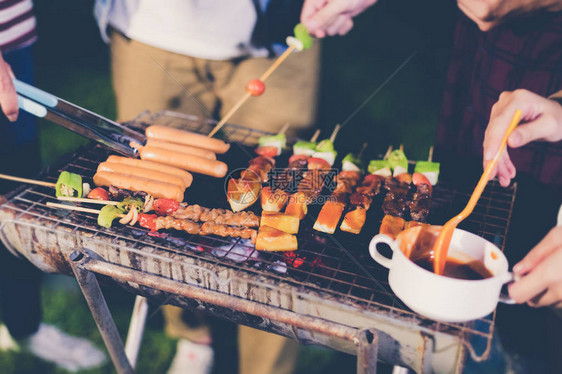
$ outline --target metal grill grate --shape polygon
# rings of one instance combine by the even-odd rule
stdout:
[[[100,229],[93,214],[52,209],[45,206],[48,201],[56,201],[52,189],[41,187],[30,187],[12,197],[1,209],[14,217],[10,222],[4,222],[3,229],[12,222],[61,234],[80,236],[83,243],[99,242],[116,248],[115,261],[119,261],[119,253],[129,252],[137,256],[149,256],[170,262],[178,255],[185,256],[221,267],[254,274],[256,287],[272,287],[281,283],[296,287],[303,296],[319,295],[397,320],[428,334],[441,333],[453,336],[466,346],[475,360],[482,360],[488,357],[494,324],[494,315],[475,321],[464,323],[443,323],[421,317],[404,306],[391,291],[387,281],[388,271],[370,258],[367,248],[371,237],[377,233],[383,214],[379,203],[373,203],[367,218],[367,223],[360,236],[337,231],[333,236],[319,233],[311,229],[320,207],[312,207],[303,222],[298,236],[299,250],[293,253],[259,253],[246,240],[198,236],[172,231],[157,236],[142,228],[116,225],[111,229]],[[517,186],[505,190],[495,182],[490,182],[472,215],[459,227],[484,237],[503,249]],[[469,188],[461,189],[441,180],[434,189],[431,214],[428,219],[432,224],[441,224],[465,207],[471,192]],[[65,170],[80,174],[90,182],[98,164],[109,155],[105,148],[95,145],[79,151],[65,161],[60,168],[53,167],[43,179],[54,182],[61,170]],[[226,140],[237,143],[228,154],[229,169],[245,168],[252,152],[251,148],[263,132],[229,125],[223,129]],[[223,182],[209,177],[196,176],[193,186],[186,192],[186,202],[205,206],[227,208]],[[175,113],[162,112],[155,115],[143,114],[130,126],[141,129],[148,123],[178,127],[207,134],[215,123]],[[231,282],[215,276],[217,282]],[[155,251],[145,252],[145,247],[151,247]],[[279,166],[287,165],[280,159]],[[173,273],[172,264],[168,272]]]

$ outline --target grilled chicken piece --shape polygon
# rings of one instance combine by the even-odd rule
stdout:
[[[348,212],[345,216],[340,227],[341,230],[355,234],[359,234],[366,221],[366,209],[358,205],[354,210]]]
[[[257,235],[256,246],[256,250],[273,251],[293,251],[298,248],[298,244],[296,236],[289,234],[275,228],[263,225],[265,226],[261,226]]]
[[[402,218],[389,215],[385,215],[381,223],[379,232],[388,236],[394,240],[398,234],[404,229],[405,225],[405,220]]]

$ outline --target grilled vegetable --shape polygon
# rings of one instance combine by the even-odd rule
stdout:
[[[342,161],[342,170],[345,171],[354,171],[361,172],[362,166],[361,160],[357,157],[351,153],[350,153],[344,157]]]
[[[257,181],[229,179],[227,189],[227,197],[230,205],[233,211],[237,212],[247,208],[257,201],[261,188],[261,184],[259,180]]]
[[[279,134],[275,135],[268,135],[260,137],[258,141],[258,148],[256,149],[256,153],[268,157],[274,157],[280,155],[282,151],[286,146],[286,138],[285,134]],[[275,148],[275,152],[273,151]],[[268,154],[261,154],[266,153]]]
[[[59,197],[63,196],[66,197],[82,197],[83,184],[82,183],[82,177],[79,175],[74,173],[70,173],[67,171],[63,171],[59,176],[55,186],[56,192],[56,196]]]
[[[121,210],[123,212],[127,212],[134,208],[140,213],[143,209],[144,207],[144,203],[141,199],[132,197],[127,197],[121,202],[117,205],[117,208]]]
[[[332,234],[334,233],[340,218],[342,214],[345,207],[345,204],[338,202],[327,201],[323,206],[315,223],[313,227],[315,230],[327,233]]]
[[[124,213],[124,211],[113,205],[106,205],[100,210],[97,221],[99,225],[103,227],[110,228],[112,225],[113,220]]]
[[[258,232],[256,243],[256,250],[273,251],[293,251],[298,248],[298,244],[296,236],[289,234],[275,228],[265,225],[261,226]]]
[[[391,176],[392,174],[388,160],[372,160],[369,162],[368,169],[368,173],[371,174],[379,175],[384,177]]]
[[[152,231],[156,231],[156,224],[158,216],[154,214],[148,214],[142,213],[140,214],[139,215],[139,225],[142,227],[150,229]]]
[[[387,159],[390,167],[393,171],[393,175],[396,176],[408,172],[408,161],[403,151],[401,150],[395,150],[390,153]]]
[[[427,161],[417,161],[415,168],[415,173],[419,173],[425,175],[432,185],[437,184],[439,175],[440,163]]]
[[[171,214],[177,211],[179,207],[179,203],[176,200],[160,198],[161,199],[156,199],[153,204],[153,209],[156,214],[160,216],[163,216]]]
[[[337,152],[335,151],[333,143],[328,139],[320,141],[316,147],[315,151],[312,155],[312,157],[322,159],[326,161],[331,167],[334,163],[337,156]]]
[[[405,220],[402,218],[389,215],[385,215],[381,223],[380,229],[380,233],[388,236],[395,239],[398,234],[404,229],[405,224]]]
[[[87,196],[87,198],[97,200],[109,201],[109,195],[108,191],[101,187],[97,187],[89,192]]]
[[[260,226],[269,226],[290,234],[294,234],[298,233],[299,225],[299,218],[288,214],[284,214],[279,212],[263,212],[261,218]]]
[[[294,34],[295,38],[299,40],[302,44],[303,49],[309,49],[312,47],[313,43],[313,39],[303,24],[300,23],[295,26],[294,30]]]
[[[311,156],[315,153],[316,149],[316,144],[315,142],[303,141],[297,141],[293,146],[293,154],[296,155],[302,155]]]

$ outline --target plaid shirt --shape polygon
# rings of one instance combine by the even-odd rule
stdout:
[[[487,32],[481,32],[473,22],[463,15],[459,16],[454,37],[454,44],[437,132],[436,151],[442,150],[455,153],[462,157],[482,157],[482,145],[492,106],[497,100],[501,92],[523,88],[544,96],[548,96],[562,89],[562,12],[539,15],[528,19],[519,19],[512,23],[498,26]],[[560,193],[562,189],[562,142],[555,143],[535,142],[524,147],[509,150],[510,156],[519,172],[529,173],[536,179],[551,186]]]

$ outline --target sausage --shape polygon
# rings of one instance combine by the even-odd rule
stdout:
[[[184,181],[184,185],[188,188],[192,184],[193,176],[188,172],[184,170],[174,167],[158,163],[142,160],[113,155],[110,155],[106,161],[107,162],[116,163],[130,166],[134,167],[138,167],[146,169],[154,170],[178,176]]]
[[[147,139],[146,146],[156,147],[173,151],[180,153],[190,154],[196,156],[213,160],[216,160],[216,156],[214,152],[210,151],[210,150],[197,147],[190,146],[153,139]]]
[[[182,202],[184,195],[184,189],[177,185],[135,176],[131,175],[127,175],[104,171],[96,173],[93,178],[94,184],[98,186],[105,186],[107,187],[112,185],[117,187],[134,191],[143,191],[157,198],[167,198]]]
[[[163,182],[171,184],[175,184],[179,186],[184,189],[186,188],[184,181],[178,176],[155,170],[152,170],[139,167],[133,167],[129,165],[122,164],[109,162],[104,162],[99,164],[96,172],[101,172],[103,171],[117,173],[125,175],[131,175]]]
[[[202,158],[196,156],[178,153],[159,148],[145,146],[140,153],[141,159],[178,167],[185,170],[221,178],[225,176],[228,170],[228,166],[224,162]]]
[[[145,131],[147,138],[157,140],[180,144],[202,148],[210,150],[216,153],[222,154],[228,151],[230,144],[226,143],[221,140],[203,135],[187,131],[164,126],[153,125],[148,127]]]

